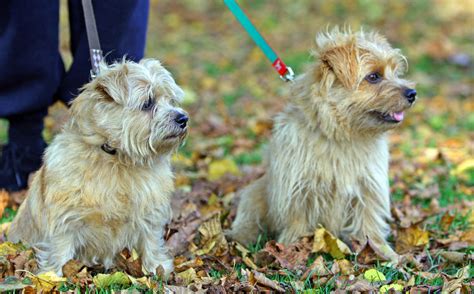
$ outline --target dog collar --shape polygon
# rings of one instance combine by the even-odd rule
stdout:
[[[101,144],[101,149],[105,152],[111,155],[115,155],[116,153],[116,149],[112,148],[111,146],[106,143],[105,142],[102,146]]]

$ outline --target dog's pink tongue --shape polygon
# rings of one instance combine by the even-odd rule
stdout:
[[[403,111],[401,112],[397,112],[393,113],[393,118],[398,121],[402,121],[404,118],[404,113]]]

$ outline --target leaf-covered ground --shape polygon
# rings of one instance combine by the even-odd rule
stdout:
[[[382,249],[369,244],[342,244],[322,228],[291,246],[283,246],[262,235],[257,243],[247,248],[225,239],[223,232],[234,219],[238,190],[263,173],[262,153],[269,138],[273,116],[287,103],[286,86],[273,71],[268,62],[220,1],[192,0],[152,0],[147,55],[162,60],[186,91],[185,107],[191,114],[191,131],[186,144],[174,158],[177,191],[173,200],[174,218],[167,231],[166,239],[175,257],[175,273],[166,281],[159,276],[143,276],[139,259],[134,251],[124,251],[117,259],[117,268],[106,273],[100,268],[87,268],[73,260],[64,268],[65,278],[45,274],[33,275],[37,267],[32,249],[2,241],[0,245],[0,289],[23,289],[29,293],[41,289],[61,291],[78,289],[180,291],[210,292],[267,291],[324,293],[337,291],[435,293],[440,292],[472,293],[474,285],[474,196],[474,97],[473,30],[474,8],[472,1],[379,1],[369,0],[347,1],[280,0],[239,1],[265,37],[295,71],[300,74],[311,60],[310,54],[315,34],[330,25],[364,26],[381,32],[407,55],[410,65],[408,77],[418,82],[419,100],[401,127],[390,135],[391,147],[390,177],[394,219],[390,241],[402,258],[399,264],[385,262]],[[12,219],[25,194],[0,192],[0,208],[2,231]],[[68,115],[63,107],[55,105],[46,121],[45,138],[50,141]],[[68,62],[67,32],[63,30],[62,52]],[[0,120],[0,142],[6,143],[6,123]],[[63,10],[62,25],[64,30],[66,17]]]

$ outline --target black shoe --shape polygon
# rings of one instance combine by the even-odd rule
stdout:
[[[41,140],[36,146],[28,145],[21,145],[12,142],[2,147],[0,162],[0,189],[6,189],[7,191],[14,192],[27,188],[29,174],[39,169],[42,163],[42,157],[46,144]]]

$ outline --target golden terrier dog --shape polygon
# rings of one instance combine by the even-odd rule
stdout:
[[[413,83],[400,78],[406,67],[406,59],[398,49],[393,49],[385,38],[375,33],[341,31],[336,29],[330,32],[319,34],[316,39],[317,48],[315,53],[316,61],[304,75],[298,77],[291,86],[290,104],[276,118],[267,156],[267,173],[242,191],[236,218],[229,233],[230,237],[244,244],[255,242],[260,232],[264,231],[277,236],[278,242],[289,243],[296,241],[299,237],[312,234],[321,225],[344,240],[354,239],[363,242],[368,238],[377,244],[387,245],[386,238],[389,233],[388,222],[391,218],[388,172],[389,154],[386,132],[400,125],[404,117],[404,112],[414,103],[416,96]]]
[[[163,267],[165,274],[169,274],[173,269],[173,259],[168,255],[163,236],[165,224],[171,220],[170,197],[174,189],[173,176],[170,164],[170,156],[184,140],[187,133],[187,113],[177,106],[184,94],[171,75],[157,60],[146,59],[138,63],[125,61],[109,65],[102,64],[101,74],[84,86],[80,95],[72,102],[70,119],[61,133],[57,135],[45,152],[44,163],[34,177],[26,199],[19,209],[8,233],[8,239],[14,242],[25,241],[36,249],[40,271],[54,271],[61,275],[63,266],[69,259],[79,259],[87,265],[102,264],[107,268],[113,267],[116,254],[125,248],[136,249],[142,259],[144,269],[154,273],[159,266]]]

